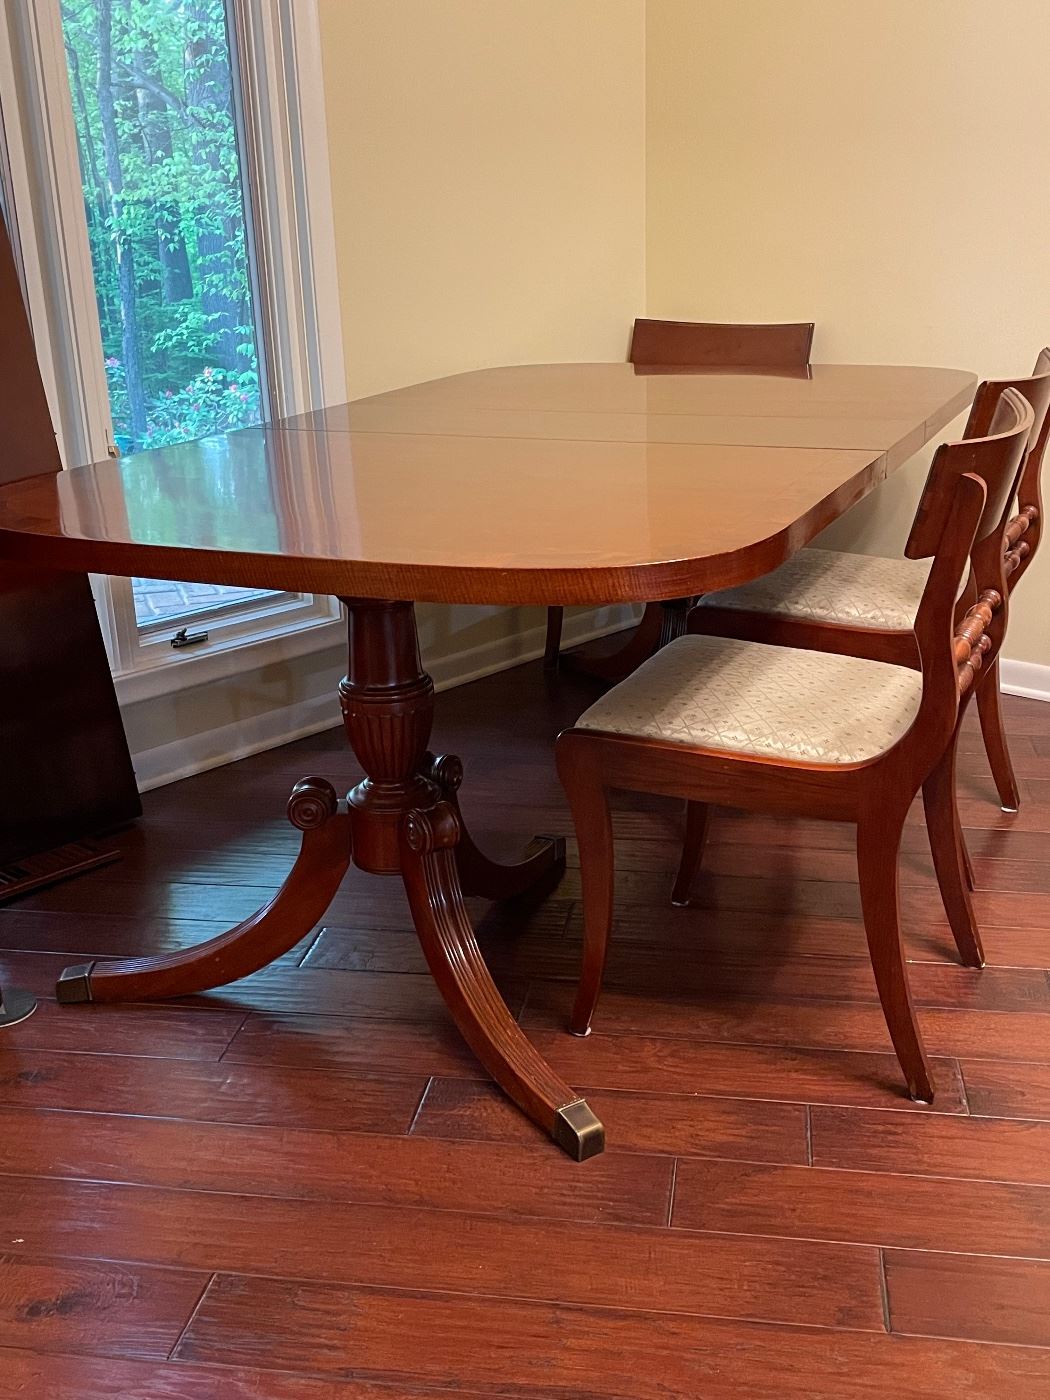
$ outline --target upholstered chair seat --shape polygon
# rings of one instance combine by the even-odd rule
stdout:
[[[823,764],[847,764],[868,761],[892,747],[910,728],[919,709],[923,679],[918,671],[874,661],[701,635],[687,635],[669,644],[587,710],[575,727],[654,740],[688,747]]]
[[[705,596],[699,605],[809,621],[899,631],[911,630],[930,571],[930,561],[880,557],[806,547],[771,573],[744,585]],[[960,582],[960,595],[967,579]]]

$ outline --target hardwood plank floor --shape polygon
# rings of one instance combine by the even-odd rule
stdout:
[[[509,1217],[495,1211],[487,1214],[223,1193],[201,1193],[71,1181],[49,1183],[36,1178],[11,1178],[6,1183],[12,1227],[25,1242],[20,1251],[41,1246],[79,1257],[102,1221],[121,1258],[148,1265],[213,1272],[221,1266],[236,1273],[632,1308],[640,1298],[657,1311],[753,1318],[883,1331],[881,1284],[877,1250],[869,1246],[826,1242],[808,1243],[646,1227],[624,1227]],[[49,1212],[60,1212],[61,1223],[49,1221]]]
[[[909,1174],[887,1174],[683,1158],[679,1160],[672,1224],[681,1228],[888,1245],[972,1254],[1010,1254],[1050,1258],[1050,1189],[1046,1186],[935,1178]]]
[[[177,1343],[186,1322],[210,1281],[210,1274],[96,1261],[4,1257],[0,1297],[0,1347],[24,1347],[39,1351],[71,1351],[165,1359]]]
[[[699,1155],[748,1160],[803,1164],[809,1162],[808,1115],[805,1104],[741,1100],[695,1095],[606,1091],[582,1086],[588,1101],[605,1125],[611,1139],[609,1151],[656,1152],[678,1156]],[[490,1141],[536,1141],[541,1135],[494,1086],[485,1083],[435,1078],[430,1085],[411,1130],[416,1135],[475,1138]]]
[[[96,1358],[83,1354],[48,1355],[22,1349],[0,1348],[0,1396],[31,1400],[114,1400],[115,1395],[124,1400],[261,1400],[396,1400],[420,1400],[420,1396],[434,1398],[433,1389],[408,1388],[399,1384],[340,1381],[252,1368],[162,1364]],[[463,1400],[480,1392],[441,1388],[442,1400]]]
[[[418,1205],[439,1209],[456,1199],[496,1213],[564,1219],[664,1223],[670,1206],[672,1164],[669,1158],[602,1154],[569,1176],[544,1144],[528,1152],[496,1143],[484,1145],[427,1139],[178,1121],[164,1119],[0,1108],[0,1173],[150,1184],[194,1191],[236,1191],[257,1196],[304,1197]]]
[[[214,1282],[176,1352],[178,1357],[253,1365],[262,1357],[302,1369],[311,1367],[339,1375],[357,1368],[380,1373],[407,1367],[418,1380],[440,1383],[448,1378],[506,1395],[632,1397],[636,1400],[665,1400],[668,1395],[723,1400],[839,1400],[850,1393],[891,1395],[897,1400],[927,1400],[932,1395],[966,1395],[967,1400],[1042,1400],[1050,1383],[1050,1351],[900,1339],[839,1330],[834,1333],[779,1329],[658,1314],[454,1298],[433,1294],[396,1294],[337,1286],[222,1276]],[[431,1341],[405,1357],[404,1335]]]
[[[900,1333],[972,1338],[1031,1346],[1050,1347],[1050,1263],[1028,1259],[965,1259],[952,1255],[888,1251],[884,1259],[889,1312],[892,1326]]]
[[[942,1114],[923,1118],[892,1112],[855,1113],[847,1109],[828,1109],[814,1106],[811,1116],[811,1145],[813,1165],[850,1169],[914,1173],[924,1175],[1050,1184],[1050,1122],[1005,1121],[984,1117],[956,1121]]]
[[[86,1075],[84,1060],[74,1052],[26,1050],[15,1059],[0,1056],[0,1104],[24,1108],[69,1110],[234,1124],[268,1124],[278,1128],[334,1129],[357,1133],[403,1133],[409,1129],[429,1082],[427,1078],[303,1073],[275,1064],[250,1068],[229,1064],[136,1058],[128,1054],[95,1057]]]
[[[963,1068],[966,1090],[972,1113],[1028,1119],[1050,1119],[1050,1064],[1027,1062],[1011,1064],[975,1060],[966,1062]]]
[[[164,952],[211,935],[270,896],[293,858],[297,838],[280,816],[289,787],[307,771],[349,785],[355,773],[338,729],[147,795],[144,821],[119,837],[122,862],[0,909],[0,976],[45,998],[34,1017],[0,1036],[0,1399],[103,1400],[413,1400],[424,1395],[734,1400],[1043,1399],[1050,1382],[1050,706],[1005,700],[1025,802],[1016,818],[999,812],[974,724],[961,737],[961,793],[989,967],[961,968],[938,899],[919,808],[907,824],[902,855],[903,906],[912,982],[939,1092],[932,1108],[911,1104],[904,1095],[867,964],[848,827],[719,811],[691,908],[668,907],[682,816],[673,802],[618,795],[618,906],[607,988],[589,1039],[563,1033],[581,946],[580,871],[551,755],[552,738],[597,692],[578,677],[546,682],[535,665],[440,696],[435,744],[468,761],[462,804],[476,834],[504,854],[537,829],[570,837],[567,875],[544,902],[470,906],[495,977],[529,1035],[607,1123],[610,1150],[580,1167],[562,1156],[494,1090],[450,1024],[425,971],[398,882],[351,876],[319,929],[263,974],[180,1004],[59,1007],[51,998],[55,974],[70,962]]]

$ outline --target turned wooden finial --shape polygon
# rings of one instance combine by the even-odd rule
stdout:
[[[323,825],[338,810],[338,799],[335,788],[328,780],[318,777],[307,777],[296,783],[289,797],[287,808],[288,817],[293,826],[304,831],[313,830]]]

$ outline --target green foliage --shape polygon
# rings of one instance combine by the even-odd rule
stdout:
[[[224,0],[62,0],[62,13],[89,232],[115,431],[123,448],[163,445],[260,421],[260,399],[238,144],[231,97],[231,75]]]
[[[259,382],[254,369],[236,374],[207,367],[192,382],[177,392],[168,390],[149,406],[149,424],[142,446],[149,449],[236,429],[259,421]]]

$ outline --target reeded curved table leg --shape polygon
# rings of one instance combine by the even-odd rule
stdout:
[[[325,779],[310,778],[297,783],[288,802],[288,817],[304,833],[300,852],[284,884],[270,902],[237,926],[200,945],[159,957],[84,964],[65,969],[56,986],[58,1000],[65,1003],[142,1000],[189,995],[245,977],[273,961],[300,941],[323,917],[351,862],[350,826],[345,804],[339,802],[334,789]]]
[[[400,833],[403,877],[417,933],[431,971],[458,1028],[476,1056],[511,1099],[571,1156],[581,1162],[604,1149],[604,1128],[585,1101],[560,1078],[534,1048],[510,1014],[489,973],[465,909],[457,868],[456,847],[461,831],[456,809],[444,800],[427,811],[411,811],[403,819]]]
[[[648,603],[642,617],[624,646],[610,655],[592,655],[589,649],[565,652],[560,659],[562,667],[613,683],[621,681],[658,650],[665,630],[664,605],[660,603]]]
[[[657,648],[661,648],[685,634],[687,627],[688,615],[698,599],[694,596],[665,601],[660,604],[661,614],[661,631]]]
[[[455,811],[459,830],[455,853],[458,875],[464,893],[496,901],[514,898],[546,884],[549,877],[560,875],[565,865],[565,838],[537,835],[532,839],[519,861],[508,864],[495,861],[485,855],[472,840],[459,808],[458,792],[463,776],[463,767],[459,758],[451,754],[436,756],[427,754],[426,768],[445,800]]]
[[[613,683],[623,680],[660,649],[686,632],[688,614],[697,599],[689,597],[646,604],[642,618],[625,645],[610,655],[593,656],[589,650],[564,653],[561,663],[578,672]]]
[[[557,670],[559,665],[561,642],[564,618],[564,608],[551,606],[547,610],[545,645],[543,661],[544,669],[550,671]]]
[[[60,1002],[136,1000],[187,995],[248,976],[292,947],[322,918],[352,860],[363,872],[403,877],[419,939],[440,992],[465,1039],[497,1082],[569,1155],[581,1161],[604,1150],[604,1129],[584,1100],[556,1075],[520,1030],[491,979],[463,903],[460,868],[471,891],[498,899],[523,893],[545,875],[558,872],[564,861],[564,842],[549,838],[519,865],[503,866],[484,857],[464,831],[455,798],[462,766],[452,756],[436,760],[426,749],[433,717],[433,683],[421,666],[413,605],[406,601],[344,598],[349,616],[350,666],[339,691],[347,735],[366,775],[341,801],[325,779],[305,779],[293,789],[288,816],[304,833],[301,851],[285,884],[269,904],[234,929],[193,949],[158,958],[90,964],[66,970],[57,987]]]

